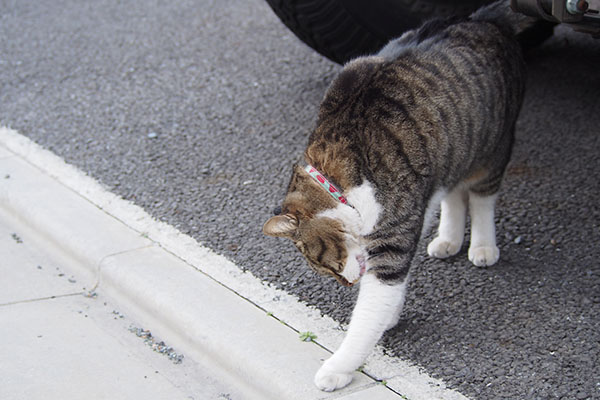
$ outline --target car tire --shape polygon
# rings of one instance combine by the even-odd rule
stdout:
[[[319,53],[333,61],[342,64],[355,57],[376,52],[391,39],[399,36],[407,30],[417,27],[422,21],[436,16],[467,15],[484,4],[492,2],[488,0],[465,0],[458,2],[447,0],[278,0],[266,0],[281,21],[301,40]]]

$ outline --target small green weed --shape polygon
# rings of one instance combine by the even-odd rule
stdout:
[[[307,332],[301,332],[299,335],[300,340],[307,342],[313,341],[317,339],[317,336],[313,333],[309,331],[305,331]]]

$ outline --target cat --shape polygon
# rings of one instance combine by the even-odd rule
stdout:
[[[377,54],[357,58],[346,64],[327,90],[319,110],[316,127],[311,133],[304,155],[305,165],[295,165],[279,215],[272,216],[262,227],[266,235],[290,238],[316,273],[331,276],[346,287],[360,282],[360,290],[346,335],[340,347],[317,371],[314,384],[323,391],[332,391],[350,384],[354,370],[361,366],[385,331],[397,323],[403,306],[412,259],[429,220],[441,204],[440,220],[437,235],[426,248],[430,257],[445,258],[457,254],[463,246],[467,209],[472,220],[468,258],[474,265],[482,267],[496,263],[499,258],[494,221],[495,201],[512,149],[515,125],[523,100],[526,70],[517,36],[533,19],[513,13],[506,1],[500,1],[477,11],[469,17],[432,20],[392,41]]]

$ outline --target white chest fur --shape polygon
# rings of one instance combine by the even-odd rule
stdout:
[[[396,324],[402,308],[404,301],[407,280],[399,284],[389,285],[381,282],[373,275],[367,273],[360,281],[360,292],[345,339],[340,347],[331,358],[326,361],[315,376],[315,384],[322,390],[331,391],[346,386],[352,379],[352,374],[364,361],[384,332]],[[342,275],[350,282],[360,279],[360,264],[356,261],[358,255],[367,259],[366,251],[361,244],[360,238],[373,232],[383,208],[376,200],[374,189],[370,183],[365,182],[359,186],[347,191],[345,195],[351,207],[340,203],[336,208],[323,212],[318,216],[340,219],[346,229],[352,232],[346,242],[348,253],[348,259]]]

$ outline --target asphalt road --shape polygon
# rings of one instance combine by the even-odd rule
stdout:
[[[228,257],[257,276],[296,295],[340,321],[347,321],[357,292],[313,274],[289,242],[261,236],[261,225],[284,195],[292,162],[299,158],[315,118],[318,102],[339,67],[313,52],[287,31],[262,0],[134,0],[85,2],[74,0],[0,0],[0,125],[14,128],[101,181],[110,189]],[[561,27],[553,38],[530,54],[527,96],[517,127],[517,141],[496,214],[501,261],[491,268],[477,269],[467,261],[466,249],[446,262],[427,258],[423,243],[415,260],[407,303],[399,325],[382,339],[389,354],[409,359],[473,399],[600,399],[600,42]]]

